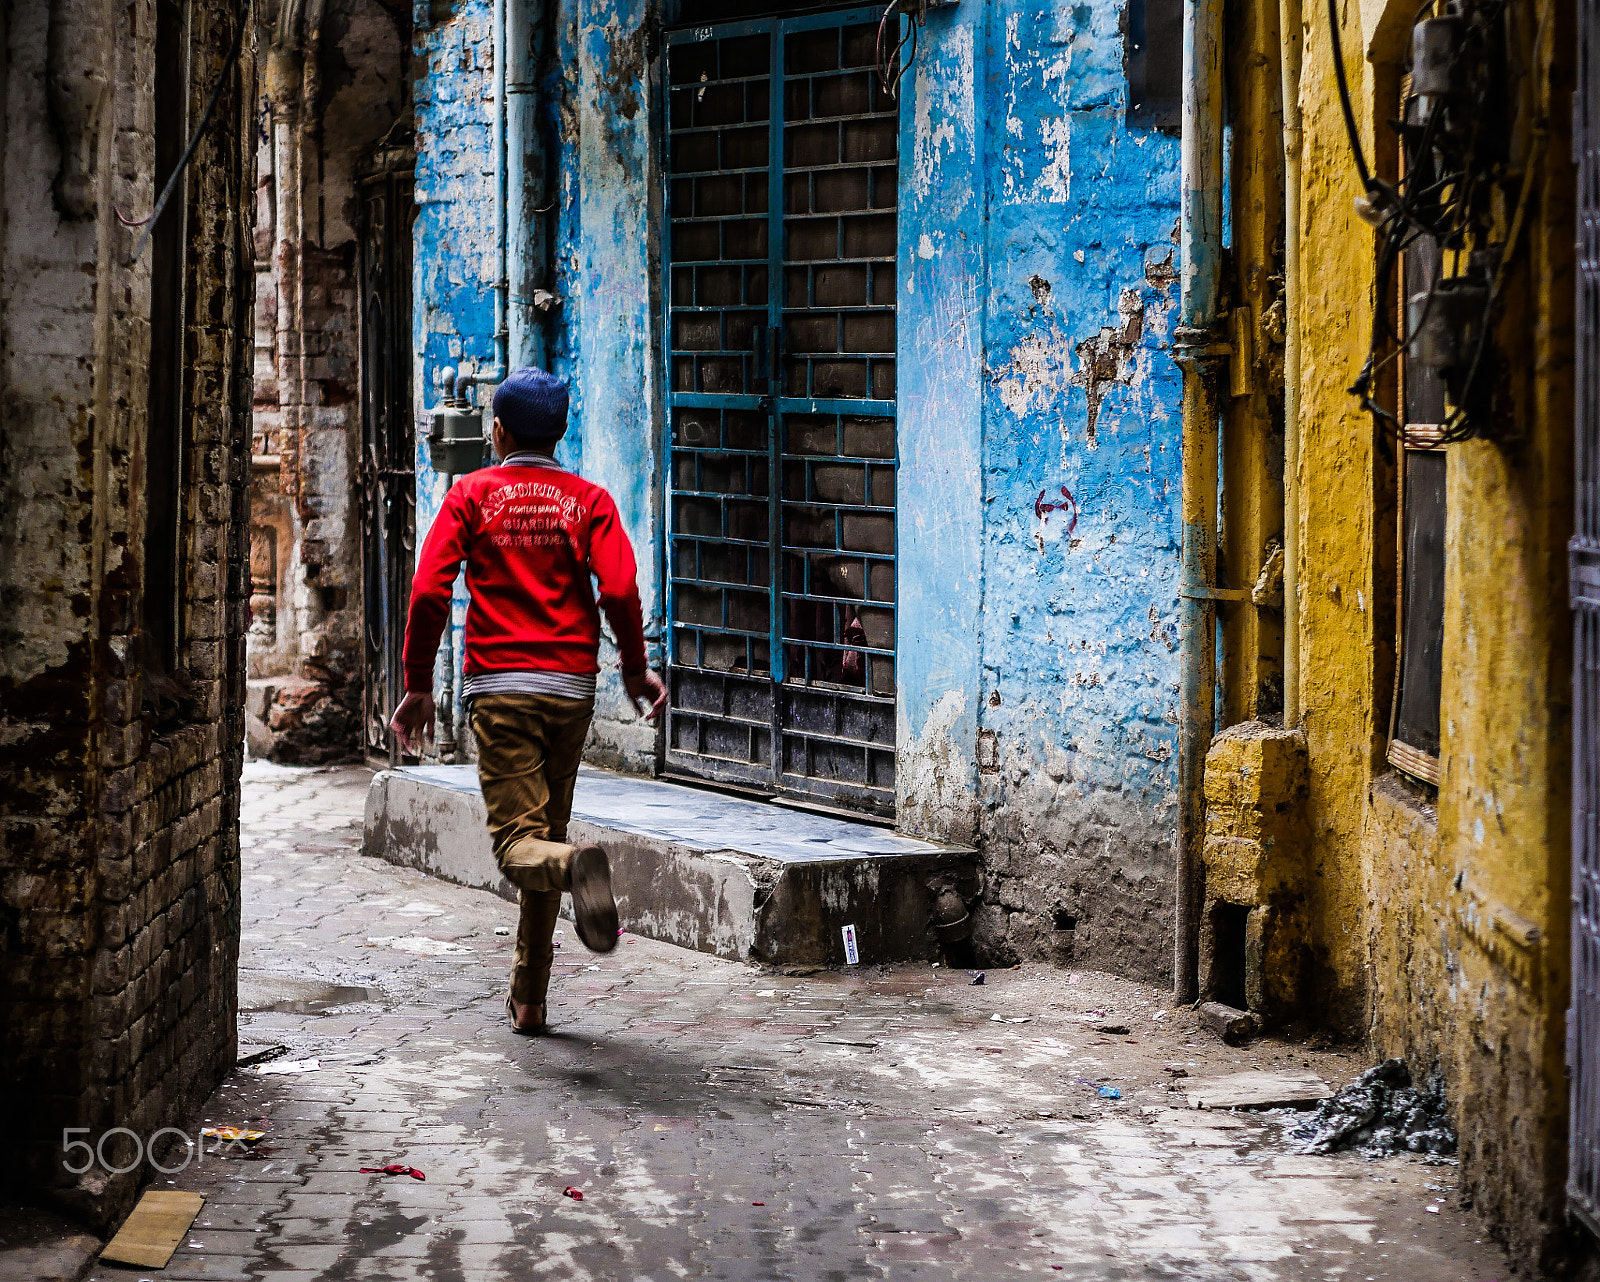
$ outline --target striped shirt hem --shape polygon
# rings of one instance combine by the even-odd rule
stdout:
[[[593,701],[597,686],[596,675],[531,670],[484,673],[469,675],[463,680],[462,697],[467,699],[494,694],[519,693],[545,694],[568,699]]]

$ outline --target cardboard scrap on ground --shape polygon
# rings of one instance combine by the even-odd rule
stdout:
[[[1275,1072],[1257,1070],[1197,1081],[1187,1094],[1190,1107],[1198,1109],[1310,1107],[1333,1094],[1329,1086],[1314,1074]]]
[[[205,1199],[199,1194],[177,1191],[147,1191],[117,1233],[101,1253],[101,1261],[154,1268],[164,1268],[199,1213]]]

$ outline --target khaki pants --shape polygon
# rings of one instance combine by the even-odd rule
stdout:
[[[562,892],[570,888],[570,864],[574,848],[565,841],[582,749],[593,713],[593,702],[544,694],[509,693],[479,696],[473,700],[471,723],[478,747],[478,767],[495,857],[503,874],[519,889],[521,910],[511,982],[512,998],[519,1003],[545,1003],[554,951],[552,940]]]

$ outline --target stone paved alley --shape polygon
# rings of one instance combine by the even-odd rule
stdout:
[[[768,972],[631,936],[606,959],[584,953],[563,923],[549,1038],[513,1037],[502,1009],[511,904],[360,856],[360,814],[370,774],[353,768],[297,770],[256,763],[245,768],[241,1054],[279,1042],[321,1067],[295,1076],[234,1072],[205,1110],[212,1125],[268,1118],[269,1138],[250,1157],[204,1157],[168,1183],[207,1195],[199,1220],[162,1277],[307,1279],[990,1278],[1023,1271],[1075,1279],[1399,1279],[1416,1282],[1510,1277],[1506,1262],[1452,1195],[1456,1168],[1415,1159],[1297,1156],[1281,1136],[1287,1117],[1191,1111],[1163,1066],[1183,1064],[1193,1079],[1255,1066],[1310,1067],[1340,1085],[1363,1066],[1349,1056],[1269,1040],[1239,1051],[1220,1046],[1153,989],[1095,974],[1034,968],[992,974],[977,988],[967,974],[911,965],[798,975]],[[426,1181],[359,1173],[390,1162],[420,1167]],[[100,1266],[100,1282],[127,1282],[133,1272]],[[1116,1084],[1121,1101],[1101,1101],[1091,1084]],[[1112,1020],[1130,1027],[1126,1037],[1094,1031]]]

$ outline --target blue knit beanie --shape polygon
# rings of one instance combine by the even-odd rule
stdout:
[[[525,367],[510,374],[499,386],[493,396],[493,413],[519,446],[550,446],[560,440],[567,431],[569,398],[566,385],[553,375],[536,367]]]

